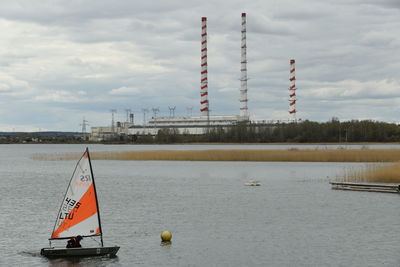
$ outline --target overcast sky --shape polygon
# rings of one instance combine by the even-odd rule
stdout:
[[[169,116],[169,107],[176,106],[175,116],[186,116],[189,107],[193,107],[192,115],[199,115],[201,16],[208,17],[208,34],[209,96],[211,115],[239,115],[240,79],[241,12],[247,12],[248,82],[249,112],[253,120],[288,119],[289,59],[296,58],[296,71],[299,118],[326,122],[335,116],[341,120],[368,119],[399,123],[400,104],[400,0],[258,0],[247,1],[225,0],[203,1],[197,0],[174,1],[98,0],[94,1],[72,0],[1,0],[0,16],[0,131],[28,131],[47,130],[80,131],[83,117],[93,126],[107,126],[111,124],[111,109],[117,109],[116,120],[126,121],[125,109],[133,109],[136,123],[142,123],[142,108],[160,108],[160,116]]]

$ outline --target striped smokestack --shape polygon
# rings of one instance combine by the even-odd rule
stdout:
[[[289,93],[289,115],[290,113],[293,117],[293,120],[296,121],[296,111],[297,113],[296,106],[296,100],[297,102],[296,93],[296,89],[297,89],[295,84],[296,80],[295,75],[295,61],[296,60],[292,59],[290,61],[290,74],[289,78],[290,82]]]
[[[202,17],[201,34],[201,85],[200,94],[201,98],[200,105],[201,103],[200,111],[202,116],[209,116],[209,111],[208,90],[208,85],[207,52],[207,19],[206,17]]]

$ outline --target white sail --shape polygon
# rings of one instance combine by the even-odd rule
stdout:
[[[94,182],[93,178],[88,150],[87,149],[77,164],[77,165],[71,179],[66,193],[60,208],[51,238],[52,239],[68,238],[76,235],[86,236],[101,235],[101,230],[98,207]]]

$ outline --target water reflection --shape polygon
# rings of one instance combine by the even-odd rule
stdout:
[[[89,266],[98,267],[107,266],[116,264],[119,260],[117,256],[111,258],[107,256],[104,256],[100,257],[87,257],[89,258],[81,257],[77,257],[52,259],[48,259],[49,266],[52,267],[85,267]]]
[[[170,241],[161,241],[161,244],[159,245],[164,246],[169,246],[173,243]]]
[[[80,267],[85,266],[79,262],[83,261],[81,260],[83,259],[76,258],[72,258],[70,259],[49,259],[49,266],[52,267]]]

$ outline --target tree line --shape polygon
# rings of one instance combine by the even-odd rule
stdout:
[[[220,127],[210,128],[206,134],[200,135],[192,135],[185,133],[180,133],[175,129],[171,128],[159,129],[157,136],[134,136],[134,143],[194,143],[198,142],[233,143],[248,143],[293,142],[297,143],[328,142],[400,142],[400,126],[394,123],[383,122],[368,120],[354,120],[342,122],[334,118],[327,122],[316,122],[307,120],[299,122],[287,123],[265,124],[256,124],[248,122],[244,122],[228,127]]]
[[[205,134],[199,135],[193,135],[184,132],[180,133],[177,129],[171,128],[160,129],[156,136],[148,135],[117,135],[111,139],[103,140],[102,143],[139,144],[162,144],[185,143],[322,143],[339,142],[343,143],[348,142],[400,142],[400,125],[393,123],[382,122],[369,120],[355,120],[340,122],[336,117],[331,120],[326,122],[304,121],[289,123],[259,124],[259,123],[244,122],[227,127],[211,127]],[[0,134],[0,144],[11,143],[86,143],[91,142],[88,135],[76,133],[4,133]]]

